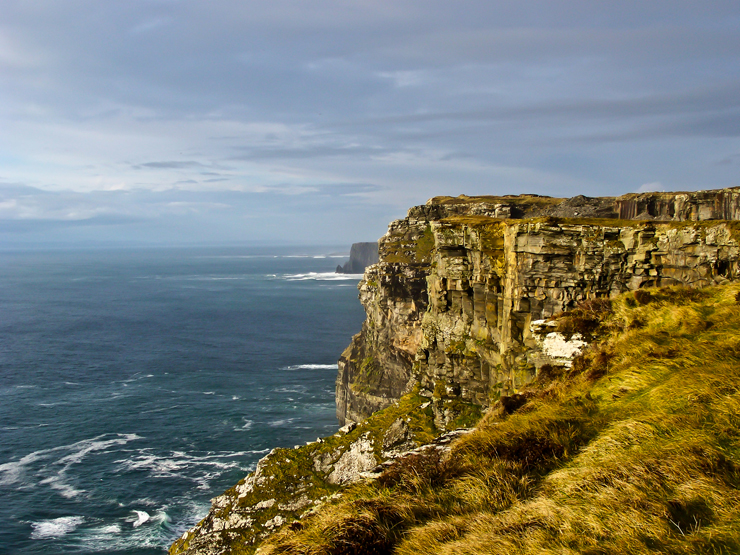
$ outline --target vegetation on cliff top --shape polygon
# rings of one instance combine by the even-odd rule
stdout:
[[[584,317],[599,319],[588,324],[598,339],[566,375],[544,375],[523,393],[518,408],[499,403],[486,414],[475,432],[454,443],[450,456],[421,455],[405,458],[386,471],[378,480],[348,487],[341,498],[266,540],[259,553],[322,554],[485,554],[735,553],[740,550],[740,284],[697,290],[674,288],[629,293],[609,303],[584,308]]]

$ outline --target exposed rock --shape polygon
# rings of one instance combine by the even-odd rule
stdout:
[[[730,221],[700,221],[740,218],[740,192],[736,189],[690,193],[652,193],[600,199],[581,197],[562,199],[529,195],[498,197],[439,197],[409,210],[408,217],[392,223],[378,246],[379,262],[368,267],[358,287],[368,318],[340,358],[337,383],[337,416],[344,426],[334,435],[291,450],[275,449],[258,463],[254,472],[228,491],[213,499],[210,514],[173,544],[170,554],[207,555],[250,552],[267,536],[341,495],[338,486],[376,477],[397,460],[434,450],[446,454],[450,442],[466,431],[456,430],[433,439],[432,430],[466,425],[460,416],[472,407],[477,411],[498,399],[502,411],[512,413],[528,401],[520,388],[557,367],[568,367],[590,339],[589,332],[567,332],[551,318],[587,299],[614,296],[624,291],[678,284],[696,287],[737,279],[740,272],[740,225]],[[382,407],[388,411],[364,419]]]
[[[343,453],[336,463],[334,464],[332,472],[328,475],[328,482],[332,484],[342,485],[354,482],[362,478],[361,474],[375,467],[378,462],[375,457],[373,443],[368,434],[366,433],[353,443],[347,451]]]
[[[418,446],[411,436],[408,424],[403,418],[399,418],[392,423],[385,434],[383,440],[383,448],[382,455],[387,458],[392,458],[403,452],[410,451]]]
[[[349,261],[342,266],[337,266],[336,273],[351,274],[362,274],[367,267],[378,262],[378,242],[362,242],[360,243],[354,243],[351,247]]]
[[[529,325],[569,309],[588,298],[616,296],[623,291],[677,284],[699,287],[738,278],[740,249],[736,234],[739,227],[732,222],[694,222],[715,217],[740,217],[740,190],[726,190],[676,194],[656,193],[601,199],[578,197],[566,200],[528,195],[513,197],[439,197],[410,210],[407,218],[391,223],[379,246],[380,262],[370,267],[358,287],[368,318],[340,359],[336,399],[339,422],[358,421],[393,402],[418,383],[424,396],[444,385],[434,405],[439,426],[453,419],[454,407],[445,401],[458,399],[484,406],[502,395],[511,395],[535,378],[543,364],[566,365],[584,344],[584,338],[534,333]],[[588,219],[597,216],[637,215],[646,209],[651,218],[673,219],[669,222]]]
[[[557,322],[545,320],[535,320],[529,326],[538,348],[536,354],[530,355],[530,360],[535,361],[535,366],[539,368],[546,364],[571,368],[574,358],[580,354],[588,344],[579,332],[567,337],[557,330]]]

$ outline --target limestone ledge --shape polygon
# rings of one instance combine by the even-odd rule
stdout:
[[[566,359],[543,352],[567,348],[557,336],[538,338],[530,324],[564,312],[588,298],[613,297],[628,290],[669,285],[700,287],[738,279],[740,222],[711,219],[740,217],[740,189],[686,193],[653,193],[596,199],[581,197],[566,200],[528,195],[502,197],[439,197],[409,210],[408,217],[391,223],[379,243],[380,263],[369,267],[359,285],[359,297],[368,315],[362,329],[341,356],[336,387],[337,415],[341,423],[358,421],[389,405],[418,384],[422,396],[432,397],[441,386],[450,398],[486,407],[500,397],[513,395],[537,376],[542,365],[564,366]],[[454,410],[435,413],[435,424],[443,430],[454,416]],[[618,219],[625,214],[635,220]]]

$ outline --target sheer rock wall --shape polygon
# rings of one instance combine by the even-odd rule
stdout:
[[[679,284],[698,287],[736,279],[740,271],[739,225],[731,221],[710,221],[717,216],[740,218],[740,192],[732,189],[679,194],[655,193],[603,199],[574,198],[565,200],[534,196],[437,198],[410,210],[407,218],[393,222],[380,242],[380,262],[368,268],[358,288],[368,319],[340,358],[337,385],[337,414],[340,422],[358,421],[389,405],[418,383],[422,395],[432,398],[440,428],[454,417],[454,401],[470,402],[484,406],[532,381],[543,364],[555,362],[542,355],[531,329],[532,322],[553,316],[588,298],[614,296],[626,290]],[[616,219],[620,213],[643,217],[638,220]]]

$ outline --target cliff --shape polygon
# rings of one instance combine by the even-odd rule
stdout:
[[[699,287],[725,282],[738,277],[738,225],[730,221],[740,217],[740,189],[687,193],[651,193],[594,199],[583,197],[561,199],[528,195],[500,197],[439,197],[409,210],[407,218],[393,222],[379,244],[380,262],[367,269],[358,289],[368,318],[340,359],[336,393],[339,422],[359,421],[390,404],[418,384],[421,395],[431,399],[436,389],[445,391],[434,405],[436,424],[441,428],[455,416],[459,402],[486,406],[532,382],[544,366],[563,366],[556,358],[542,353],[530,324],[569,309],[585,299],[608,297],[642,288],[675,285]]]
[[[670,544],[678,530],[704,538],[698,552],[733,552],[730,530],[740,529],[740,501],[727,492],[740,487],[740,444],[737,439],[737,332],[740,328],[739,287],[728,283],[738,278],[740,250],[739,189],[690,193],[652,193],[614,198],[559,199],[532,195],[497,197],[439,197],[410,210],[407,217],[392,223],[379,244],[379,262],[367,268],[358,288],[368,318],[339,360],[337,414],[344,427],[333,436],[291,449],[275,449],[240,483],[212,500],[211,512],[172,546],[170,554],[223,554],[258,553],[463,553],[493,537],[489,552],[541,553],[537,537],[555,546],[548,523],[568,536],[571,552],[650,552],[650,546],[666,546],[667,552],[693,552]],[[622,533],[632,518],[649,536]],[[696,498],[702,487],[715,493],[710,501]],[[641,457],[660,470],[640,470]],[[537,531],[524,539],[516,530]],[[635,475],[638,492],[627,486]],[[681,436],[661,443],[667,433]]]
[[[349,261],[342,266],[337,266],[336,273],[351,274],[362,274],[367,266],[377,263],[379,259],[378,252],[378,242],[362,242],[352,244],[350,252]]]
[[[564,329],[587,322],[595,342],[560,376],[547,373],[522,389],[517,404],[496,402],[471,433],[463,434],[441,453],[437,449],[399,459],[375,479],[343,490],[341,496],[267,539],[257,552],[261,555],[295,554],[418,555],[669,554],[740,554],[740,286],[732,284],[701,289],[673,287],[627,292],[614,298],[589,301],[551,321]]]

